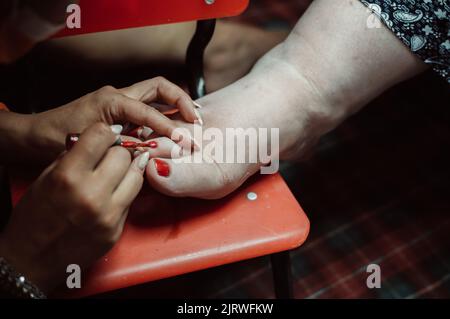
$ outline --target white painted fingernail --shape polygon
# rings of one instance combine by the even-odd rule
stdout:
[[[139,169],[144,170],[148,164],[150,156],[149,152],[144,152],[139,159],[139,161],[138,165]]]
[[[195,101],[193,101],[194,106],[196,106],[196,107],[201,109],[202,107],[200,104]]]
[[[111,125],[110,127],[113,133],[117,135],[120,135],[123,129],[123,126],[121,125]]]
[[[204,124],[200,114],[198,111],[199,110],[194,110],[195,113],[199,124],[202,126],[204,125],[202,124]]]
[[[137,133],[137,137],[140,138],[141,138],[143,130],[143,129],[142,125],[139,129],[138,127]]]
[[[140,135],[143,139],[148,139],[153,132],[154,132],[151,128],[144,126],[143,125],[143,129]]]
[[[192,137],[193,149],[196,151],[200,151],[201,149],[201,148],[198,142],[193,138]]]
[[[135,158],[137,158],[140,154],[141,156],[141,152],[140,151],[136,151],[133,153],[134,157]]]

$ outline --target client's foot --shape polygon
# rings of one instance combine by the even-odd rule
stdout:
[[[323,134],[335,125],[335,120],[329,122],[323,99],[290,69],[278,61],[262,62],[248,75],[239,81],[221,90],[207,96],[198,102],[204,107],[199,110],[204,123],[201,137],[194,133],[201,125],[192,125],[179,121],[179,125],[191,131],[196,141],[202,146],[201,152],[196,151],[193,156],[182,157],[183,161],[179,159],[171,159],[166,149],[165,154],[151,160],[146,171],[147,180],[154,188],[167,195],[181,197],[187,196],[212,199],[223,197],[238,188],[243,182],[271,160],[270,169],[277,169],[276,162],[279,149],[280,158],[298,158]],[[244,146],[237,144],[230,146],[227,129],[244,129],[236,135],[244,140]],[[260,140],[250,148],[250,137],[253,132]],[[260,127],[272,139],[266,142],[259,132]],[[245,162],[237,160],[236,154],[243,149]],[[290,85],[302,88],[294,92],[284,89]],[[249,156],[252,152],[257,154],[257,161],[251,160]],[[230,150],[232,154],[233,163],[227,162]],[[279,140],[272,132],[276,134],[279,129]],[[202,161],[196,162],[196,154]],[[210,152],[213,145],[216,153]],[[215,160],[210,159],[216,154]],[[270,153],[270,157],[263,156]],[[273,150],[268,152],[265,148]]]

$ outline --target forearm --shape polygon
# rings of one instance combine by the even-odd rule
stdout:
[[[0,155],[1,153],[0,164],[12,164],[25,163],[37,165],[46,164],[55,159],[60,152],[64,150],[64,141],[65,137],[58,128],[58,122],[51,118],[46,116],[46,113],[34,114],[21,114],[5,111],[0,111]],[[63,117],[59,116],[60,120]]]
[[[277,58],[288,63],[318,91],[330,102],[332,107],[341,106],[345,108],[344,113],[356,110],[388,88],[423,71],[426,67],[391,31],[381,24],[379,28],[368,28],[368,22],[370,11],[357,0],[344,1],[324,0],[318,0],[313,2],[305,14],[300,20],[286,42],[270,55],[275,59]]]
[[[30,145],[31,143],[31,123],[33,115],[26,115],[5,111],[0,111],[0,152],[2,155],[0,158],[1,164],[11,163],[21,158],[24,159],[31,155],[30,153],[31,149]]]

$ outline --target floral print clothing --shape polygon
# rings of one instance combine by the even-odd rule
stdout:
[[[365,5],[415,54],[421,58],[425,63],[429,65],[450,84],[450,0],[359,0]]]

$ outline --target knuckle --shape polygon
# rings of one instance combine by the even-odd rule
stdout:
[[[71,173],[69,170],[65,170],[60,168],[57,168],[49,175],[51,183],[55,189],[70,190],[76,187],[78,179],[76,174]]]
[[[131,162],[131,155],[129,151],[123,147],[116,146],[111,148],[108,151],[108,157],[110,157],[117,161],[119,163],[130,164]]]
[[[102,205],[98,199],[98,197],[94,193],[85,191],[79,192],[77,197],[78,205],[84,216],[91,221],[96,222],[101,219],[102,213],[103,215],[103,210]]]
[[[108,137],[113,135],[113,134],[110,127],[106,124],[102,122],[98,122],[98,123],[93,124],[91,128],[94,133],[104,137]]]
[[[97,91],[100,95],[108,95],[113,93],[117,93],[118,90],[114,87],[110,85],[107,85],[101,88]]]
[[[110,103],[112,102],[119,91],[115,88],[112,86],[107,85],[109,86],[105,86],[93,93],[94,104],[97,105],[102,105],[105,103]]]
[[[96,224],[97,228],[104,234],[108,237],[110,237],[110,235],[114,233],[117,227],[117,222],[114,217],[113,219],[113,214],[106,214],[97,219]]]
[[[166,77],[161,76],[158,76],[154,78],[155,81],[159,83],[165,83],[169,81],[165,78]]]

